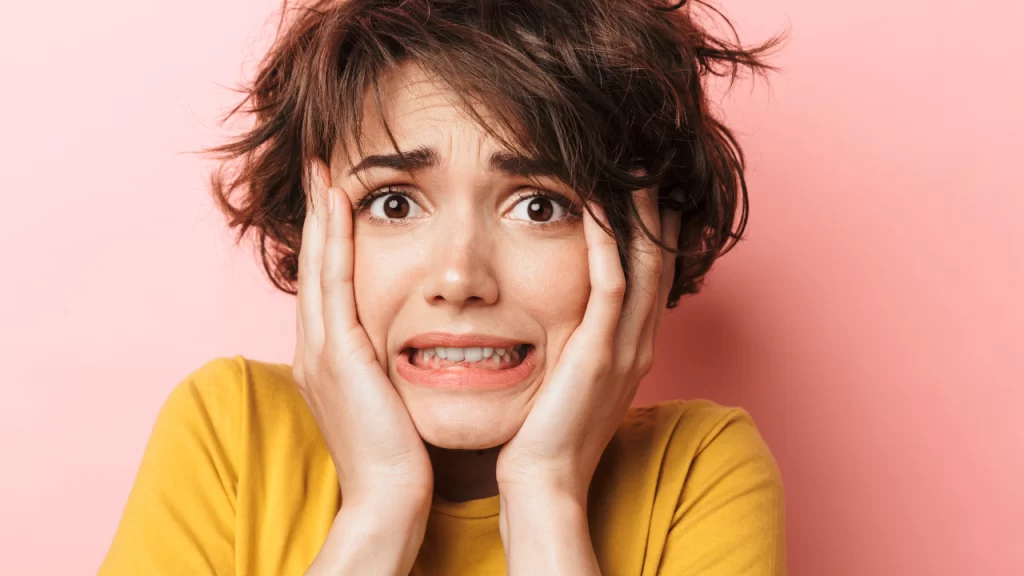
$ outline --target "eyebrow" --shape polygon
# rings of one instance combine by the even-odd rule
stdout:
[[[426,168],[433,167],[439,164],[439,157],[435,149],[427,147],[421,147],[400,155],[396,154],[369,155],[364,158],[350,170],[350,174],[374,168],[383,168],[413,172],[420,171]]]
[[[437,166],[440,162],[440,156],[435,148],[422,147],[403,153],[372,155],[366,156],[350,170],[350,174],[374,168],[385,168],[413,173]],[[535,158],[531,158],[509,151],[499,151],[491,155],[488,165],[490,171],[502,172],[508,175],[523,177],[550,177],[561,178],[562,171],[558,166]]]

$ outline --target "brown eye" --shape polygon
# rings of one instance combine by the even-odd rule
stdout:
[[[391,218],[403,218],[409,213],[409,204],[407,199],[401,196],[394,195],[386,198],[384,204],[384,212],[386,217]]]
[[[553,199],[546,196],[538,195],[534,195],[522,199],[519,203],[516,204],[511,212],[512,218],[539,223],[547,223],[561,220],[568,216],[568,210],[561,204]]]
[[[404,194],[385,194],[373,200],[369,207],[370,214],[375,218],[382,220],[399,220],[416,217],[420,215],[422,210],[417,204]]]
[[[529,202],[527,210],[531,220],[541,222],[549,221],[554,212],[553,202],[545,198],[534,198]]]

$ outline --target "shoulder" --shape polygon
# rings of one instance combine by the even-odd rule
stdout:
[[[295,384],[289,365],[256,360],[237,355],[232,357],[218,357],[206,362],[185,376],[172,390],[161,411],[157,424],[201,428],[229,447],[237,445],[242,437],[257,429],[271,433],[276,429],[307,432],[309,427],[315,434],[316,428],[311,415]]]
[[[597,529],[606,531],[603,542],[612,542],[621,536],[613,526],[643,526],[645,552],[660,565],[659,572],[695,574],[785,574],[785,517],[782,478],[772,454],[747,410],[721,405],[705,400],[675,400],[631,409],[602,458],[600,476],[595,476],[602,517]]]
[[[278,401],[290,406],[300,400],[288,365],[263,362],[237,355],[232,357],[218,357],[206,362],[186,375],[171,392],[168,398],[166,408],[192,410],[196,408],[202,408],[221,413],[236,412],[244,408],[246,403],[255,402]]]
[[[771,452],[749,413],[741,408],[721,405],[708,400],[673,400],[631,408],[606,451],[602,464],[608,474],[614,476],[643,476],[656,492],[686,496],[707,490],[742,490],[754,484],[781,495],[781,475]]]
[[[296,402],[302,402],[294,383],[290,365],[260,361],[237,355],[232,357],[218,357],[208,361],[191,372],[171,392],[170,399],[177,401],[188,398],[207,406],[227,411],[240,409],[246,402],[283,402],[286,407],[293,407]]]
[[[702,445],[718,431],[731,424],[740,423],[754,425],[750,415],[742,408],[721,405],[709,400],[700,399],[686,400],[676,399],[643,406],[637,406],[630,408],[620,429],[647,429],[656,436]]]
[[[706,401],[672,402],[663,408],[665,447],[654,507],[655,532],[664,535],[664,541],[657,544],[662,569],[672,573],[785,575],[786,571],[785,507],[782,477],[773,455],[750,415],[744,409],[722,406]]]
[[[678,458],[694,458],[704,453],[739,452],[762,452],[766,447],[750,414],[742,408],[721,405],[708,400],[697,399],[693,400],[672,400],[630,409],[616,434],[616,440],[620,443],[648,442],[654,450]]]
[[[99,573],[103,574],[230,573],[234,564],[237,518],[253,519],[254,509],[245,487],[260,462],[271,456],[281,462],[290,447],[278,441],[276,450],[264,450],[263,439],[281,437],[288,417],[302,421],[300,395],[295,391],[288,366],[258,362],[237,356],[212,359],[185,375],[167,396],[154,425],[113,542]]]
[[[677,400],[661,404],[658,410],[666,412],[661,419],[667,428],[663,432],[667,437],[666,464],[669,468],[681,462],[693,462],[686,465],[688,477],[692,484],[694,477],[702,472],[723,469],[731,470],[733,475],[743,474],[756,476],[762,481],[781,487],[781,476],[771,451],[750,414],[743,408],[720,405],[707,400]]]
[[[672,496],[664,504],[666,509],[673,509],[673,525],[679,523],[683,516],[698,509],[722,505],[733,507],[743,517],[759,516],[771,526],[782,526],[784,501],[782,477],[773,454],[748,412],[741,408],[724,406],[705,400],[667,402],[641,410],[641,420],[652,422],[653,434],[660,444],[659,491]]]

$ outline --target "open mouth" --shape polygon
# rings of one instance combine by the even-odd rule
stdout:
[[[437,388],[494,390],[513,388],[531,380],[538,364],[537,351],[533,344],[514,344],[503,348],[479,347],[452,347],[406,348],[397,356],[396,369],[398,374],[408,382],[415,385]]]
[[[533,346],[529,344],[520,344],[505,348],[472,347],[462,348],[451,347],[411,348],[406,351],[410,364],[419,368],[435,370],[458,367],[473,368],[485,370],[503,370],[515,368],[523,363]]]

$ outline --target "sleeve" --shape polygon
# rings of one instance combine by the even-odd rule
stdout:
[[[724,420],[716,425],[706,437],[693,461],[682,490],[665,546],[658,575],[666,576],[786,576],[784,496],[780,471],[769,449],[748,414],[742,410],[732,410]]]
[[[241,367],[237,359],[218,358],[201,367],[174,388],[159,413],[112,544],[99,571],[99,576],[208,574],[225,575],[234,573],[235,500],[237,481],[235,458],[239,427]]]

